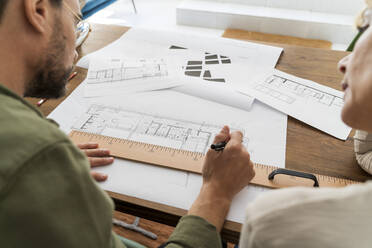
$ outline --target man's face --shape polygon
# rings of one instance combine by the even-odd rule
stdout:
[[[26,84],[24,96],[43,98],[59,98],[65,94],[68,78],[72,71],[77,55],[75,48],[75,42],[76,38],[75,33],[75,27],[79,20],[74,13],[78,14],[80,13],[80,9],[78,0],[62,0],[66,2],[59,7],[52,7],[56,13],[49,41],[46,49],[41,55],[42,58],[35,75],[31,81]],[[65,3],[68,6],[64,6]]]
[[[342,120],[348,125],[354,128],[372,132],[372,28],[368,28],[357,43],[353,52],[339,62],[339,68],[342,73],[344,73],[344,78],[342,82],[342,86],[345,93],[344,99],[345,103],[342,112]]]

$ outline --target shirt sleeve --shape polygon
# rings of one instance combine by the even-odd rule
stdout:
[[[52,144],[34,156],[24,164],[14,177],[12,182],[8,182],[8,187],[0,193],[0,231],[2,238],[2,247],[67,247],[72,248],[91,247],[124,247],[112,233],[112,219],[113,203],[106,193],[100,189],[90,175],[89,170],[89,164],[84,154],[80,151],[69,141],[65,140]]]
[[[357,129],[354,138],[354,147],[356,158],[358,162],[362,169],[366,171],[367,173],[372,174],[372,134],[364,131],[358,130]]]
[[[169,248],[221,248],[222,246],[221,239],[219,234],[214,226],[202,218],[197,216],[188,215],[181,218],[175,230],[170,237],[167,243],[162,247]]]
[[[247,206],[245,224],[244,222],[239,245],[240,248],[292,248],[299,247],[303,248],[320,247],[336,247],[340,248],[353,247],[370,247],[372,240],[370,233],[372,233],[372,226],[370,222],[372,215],[370,208],[372,201],[372,183],[366,183],[367,184],[354,185],[339,189],[333,188],[322,188],[318,189],[306,188],[294,188],[275,190],[265,193],[253,202]]]

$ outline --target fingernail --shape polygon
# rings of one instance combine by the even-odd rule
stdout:
[[[106,177],[108,175],[104,173],[99,173],[97,174],[101,177]]]

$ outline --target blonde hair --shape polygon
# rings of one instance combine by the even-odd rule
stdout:
[[[363,17],[366,10],[367,12],[367,9],[372,8],[372,0],[365,0],[365,2],[367,6],[358,16],[356,20],[356,25],[357,27],[361,27],[364,25],[363,21],[364,23],[364,19]]]

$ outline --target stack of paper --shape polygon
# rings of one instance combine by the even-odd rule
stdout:
[[[230,106],[246,110],[250,109],[254,99],[246,94],[242,94],[234,90],[231,86],[232,81],[238,80],[244,82],[254,81],[255,78],[274,68],[282,51],[281,48],[273,47],[221,38],[214,38],[199,36],[193,36],[171,32],[132,28],[117,41],[106,47],[85,57],[79,61],[78,66],[87,68],[92,58],[147,58],[149,59],[167,57],[172,59],[174,66],[170,69],[174,69],[173,74],[178,76],[176,84],[182,84],[182,86],[173,88],[173,90]],[[114,93],[119,94],[120,90]]]
[[[252,160],[259,163],[284,167],[285,159],[287,116],[257,101],[250,109],[253,98],[235,91],[231,86],[232,80],[238,79],[247,82],[261,75],[258,67],[273,69],[282,50],[280,49],[225,39],[212,39],[199,36],[187,36],[174,33],[132,29],[113,44],[81,60],[78,65],[88,67],[91,60],[88,77],[70,96],[53,111],[49,117],[55,119],[67,134],[72,129],[86,130],[92,132],[180,149],[205,153],[217,132],[225,125],[229,125],[233,130],[241,130],[244,134],[244,143],[251,155]],[[114,164],[96,169],[109,175],[108,180],[100,185],[107,190],[188,210],[199,192],[202,182],[201,176],[194,174],[120,159],[116,159]],[[258,195],[264,193],[267,189],[250,186],[239,193],[232,204],[227,220],[243,222],[246,205]],[[162,90],[154,90],[155,86],[168,88],[174,81],[172,75],[176,75],[184,85]],[[162,60],[172,59],[171,65],[165,68]],[[249,71],[253,73],[247,78],[245,73]],[[100,72],[101,68],[106,68],[104,72]],[[116,82],[111,82],[115,79],[121,79]],[[117,84],[114,88],[109,84]],[[174,64],[177,68],[173,73]],[[120,67],[120,76],[117,74]],[[140,92],[146,87],[145,92]]]

